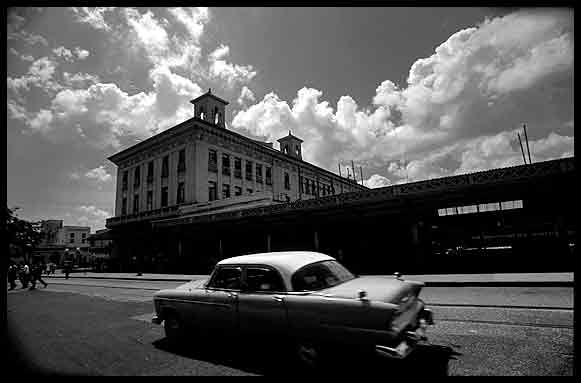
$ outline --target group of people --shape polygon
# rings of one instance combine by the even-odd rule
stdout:
[[[19,264],[10,263],[7,275],[11,290],[15,289],[17,285],[15,280],[19,280],[23,288],[27,288],[29,284],[31,285],[29,289],[32,290],[36,288],[36,283],[37,281],[43,284],[46,289],[47,283],[42,278],[43,271],[47,270],[46,264],[42,263],[35,263],[30,266],[26,262],[22,262]]]

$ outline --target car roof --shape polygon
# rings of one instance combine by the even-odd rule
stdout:
[[[276,268],[288,282],[293,273],[304,266],[312,263],[327,260],[334,260],[334,258],[323,253],[308,251],[283,251],[279,252],[271,252],[251,254],[228,258],[220,261],[217,265],[223,266],[228,265],[259,264],[268,265]]]

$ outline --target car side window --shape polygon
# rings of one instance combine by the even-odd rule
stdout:
[[[241,286],[241,269],[238,267],[222,267],[217,270],[208,287],[213,288],[239,290]]]
[[[249,291],[260,292],[280,292],[286,290],[279,274],[274,270],[264,267],[246,267],[246,287]]]

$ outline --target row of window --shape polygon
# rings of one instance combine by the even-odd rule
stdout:
[[[181,173],[185,172],[186,168],[185,153],[185,149],[183,149],[178,152],[178,161],[177,172]],[[165,155],[162,159],[161,178],[167,178],[169,175],[169,155]],[[147,168],[147,175],[146,182],[149,184],[153,183],[154,175],[154,162],[153,160],[148,163]],[[137,166],[134,170],[133,184],[134,188],[140,187],[141,182],[141,175],[140,166]],[[127,190],[128,186],[128,171],[124,171],[122,178],[122,189],[123,191]]]
[[[181,204],[185,202],[185,183],[179,181],[176,196],[176,204]],[[161,192],[160,207],[168,207],[168,198],[169,194],[167,186],[161,188]],[[153,209],[153,190],[148,190],[146,194],[146,207],[145,212]],[[132,214],[138,213],[140,204],[140,198],[139,194],[135,194],[133,200],[133,207]],[[128,215],[127,208],[127,197],[123,197],[122,202],[122,208],[121,215]]]
[[[213,201],[218,199],[218,192],[217,183],[214,181],[208,181],[208,197],[209,201]],[[231,184],[222,184],[222,199],[231,198]],[[234,196],[242,196],[242,187],[238,186],[234,186],[233,189]],[[252,195],[254,191],[252,188],[246,188],[246,194]]]
[[[443,216],[465,214],[484,212],[503,210],[508,210],[522,208],[523,206],[523,200],[513,200],[511,201],[496,202],[490,203],[469,205],[453,207],[438,209],[438,215]]]
[[[257,183],[263,183],[263,165],[257,163],[254,168],[252,161],[246,160],[245,163],[245,179],[251,181],[253,180],[253,170],[255,170]],[[217,173],[218,171],[218,163],[217,165],[218,154],[215,149],[209,149],[208,166],[209,171]],[[226,154],[222,154],[222,174],[227,176],[231,175],[231,166],[230,155]],[[242,159],[238,157],[234,157],[234,177],[242,180]],[[268,166],[264,166],[265,170],[264,175],[264,182],[268,185],[272,185],[272,168]]]
[[[69,233],[69,243],[75,243],[75,234],[76,233],[73,232]],[[86,241],[86,239],[87,233],[81,233],[82,238],[81,243],[85,243]]]
[[[330,185],[318,183],[311,179],[305,177],[301,177],[299,184],[299,191],[308,195],[318,196],[320,194],[323,196],[335,194],[335,190],[333,185]]]

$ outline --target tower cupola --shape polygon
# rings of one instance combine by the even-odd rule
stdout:
[[[279,139],[278,141],[280,145],[280,151],[285,154],[295,158],[302,159],[302,151],[301,147],[303,140],[297,137],[292,135],[290,129],[288,136]]]
[[[216,125],[222,128],[225,128],[225,106],[229,104],[228,102],[212,94],[210,88],[208,92],[190,101],[194,106],[194,116],[208,122]]]

